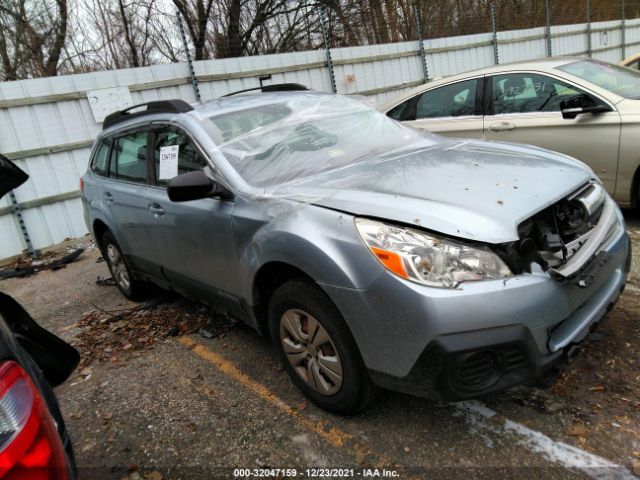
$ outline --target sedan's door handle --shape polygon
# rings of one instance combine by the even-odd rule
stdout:
[[[489,130],[493,132],[510,131],[515,129],[516,125],[510,122],[498,122],[490,125]]]
[[[152,203],[148,205],[149,212],[150,211],[154,216],[154,217],[158,218],[164,215],[165,213],[164,209],[157,203]]]
[[[106,203],[108,204],[112,204],[114,201],[113,195],[110,192],[106,191],[103,195]]]

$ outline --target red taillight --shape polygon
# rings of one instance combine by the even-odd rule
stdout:
[[[38,480],[67,480],[68,476],[66,457],[54,422],[40,393],[24,370],[16,362],[8,361],[0,364],[0,479],[5,480],[29,479]]]
[[[80,178],[79,183],[79,187],[80,193],[83,193],[84,185],[84,183],[83,178]]]

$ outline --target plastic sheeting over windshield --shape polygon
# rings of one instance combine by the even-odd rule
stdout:
[[[244,98],[240,108],[207,117],[213,128],[209,129],[220,152],[247,183],[268,193],[276,193],[280,186],[295,184],[297,180],[307,180],[313,176],[331,171],[346,169],[396,154],[411,148],[428,147],[434,143],[430,135],[400,124],[359,101],[336,95],[324,95],[313,93],[272,98],[270,104],[258,96],[255,101]]]

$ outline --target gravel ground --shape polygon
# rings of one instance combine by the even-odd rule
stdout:
[[[73,441],[82,479],[150,479],[233,478],[233,468],[283,468],[342,467],[356,468],[354,475],[364,477],[362,467],[384,467],[398,473],[401,478],[494,478],[499,475],[520,478],[629,478],[640,473],[640,325],[640,214],[625,212],[635,248],[632,274],[626,292],[578,356],[562,369],[560,377],[550,389],[519,387],[479,402],[443,405],[383,390],[365,413],[347,418],[330,415],[307,403],[282,370],[268,341],[251,330],[183,300],[168,298],[146,309],[123,298],[114,286],[96,286],[95,279],[109,275],[96,250],[85,252],[78,260],[59,271],[44,271],[30,277],[0,281],[0,288],[20,301],[42,325],[77,345],[83,352],[82,366],[56,391]],[[578,465],[580,461],[607,467],[606,460],[622,467],[613,473],[600,469],[566,469],[567,464]],[[207,339],[197,333],[203,328],[215,337]]]

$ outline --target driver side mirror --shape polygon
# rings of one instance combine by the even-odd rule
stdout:
[[[564,119],[575,119],[579,114],[589,113],[596,114],[610,111],[609,107],[605,105],[596,103],[589,95],[584,94],[580,94],[571,97],[560,102],[560,107],[562,115]]]
[[[229,199],[233,197],[232,193],[228,189],[209,178],[203,171],[199,170],[185,173],[173,178],[168,184],[167,191],[170,200],[174,202],[182,202],[214,197],[218,197],[222,199]]]

